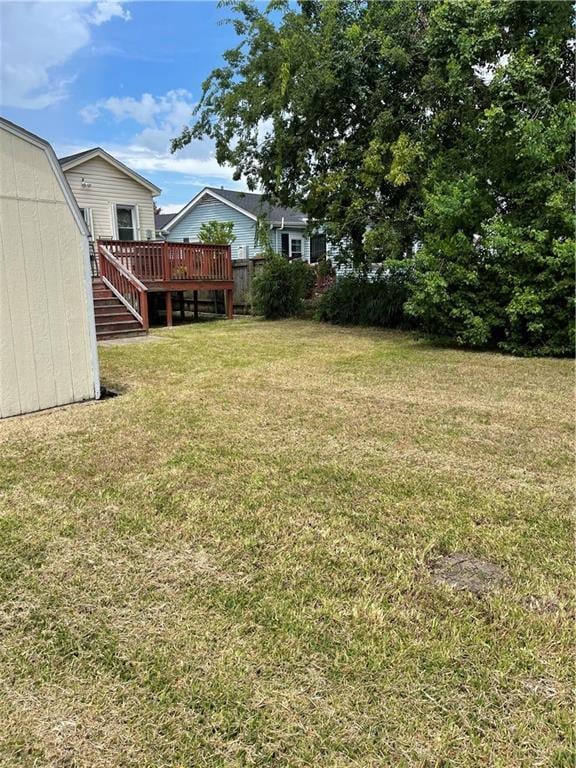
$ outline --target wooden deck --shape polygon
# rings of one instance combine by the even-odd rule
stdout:
[[[233,272],[230,246],[218,245],[139,241],[101,241],[97,242],[96,250],[100,275],[103,281],[138,320],[144,329],[148,329],[147,292],[161,292],[165,294],[167,326],[172,324],[172,292],[193,292],[196,307],[198,291],[220,290],[224,292],[227,316],[231,319],[233,311]]]

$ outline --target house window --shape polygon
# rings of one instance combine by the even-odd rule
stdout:
[[[118,206],[116,208],[118,235],[118,240],[130,241],[135,239],[134,207]]]
[[[289,234],[285,233],[281,233],[281,253],[284,258],[289,259],[290,257],[290,241]]]
[[[310,240],[310,263],[315,263],[326,258],[326,234],[320,234],[318,235],[313,235]]]
[[[88,228],[90,238],[93,238],[92,214],[92,210],[89,208],[80,208],[80,211],[85,222]]]
[[[190,238],[188,237],[184,237],[186,238],[183,238],[182,242],[185,243],[190,243]]]
[[[298,238],[292,238],[291,241],[291,259],[302,259],[302,239]]]

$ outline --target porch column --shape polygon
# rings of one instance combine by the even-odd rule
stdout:
[[[173,323],[172,322],[172,305],[171,292],[166,290],[165,294],[166,316],[166,325],[170,327]]]
[[[199,315],[198,308],[198,291],[194,289],[193,294],[193,305],[194,319],[197,320]]]
[[[228,319],[233,319],[233,289],[227,289],[225,292],[225,299],[226,311]]]

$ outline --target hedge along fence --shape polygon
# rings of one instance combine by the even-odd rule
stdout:
[[[233,292],[235,314],[252,314],[253,283],[255,276],[261,273],[267,257],[258,255],[247,259],[232,259],[234,287]],[[222,314],[224,310],[224,304],[220,291],[200,291],[198,295],[198,307],[200,312]],[[191,296],[187,301],[187,306],[191,308]],[[286,262],[295,264],[300,263],[308,267],[305,262]]]
[[[283,263],[288,265],[288,269],[297,274],[297,280],[302,282],[301,294],[303,298],[310,294],[316,281],[317,265],[313,267],[302,261],[296,260],[288,263],[278,254],[268,256],[259,255],[246,259],[233,260],[234,298],[234,311],[238,314],[250,314],[253,308],[252,303],[254,299],[254,279],[262,274],[267,258],[277,258]]]
[[[389,327],[407,326],[411,323],[405,316],[403,308],[407,298],[406,276],[404,272],[398,271],[384,275],[351,275],[337,279],[334,285],[324,292],[320,297],[317,312],[318,319],[335,324],[352,325],[367,325]]]
[[[262,267],[254,277],[252,285],[252,298],[254,311],[268,319],[274,319],[297,316],[302,314],[304,310],[304,299],[311,295],[316,281],[317,270],[306,263],[298,260],[288,261],[280,255],[271,253],[266,258]]]

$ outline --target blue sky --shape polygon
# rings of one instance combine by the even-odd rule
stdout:
[[[216,2],[122,2],[116,0],[41,2],[0,2],[0,114],[49,140],[59,156],[100,145],[163,189],[158,201],[165,212],[175,211],[205,185],[222,185],[232,188],[245,188],[241,182],[232,182],[231,169],[218,167],[210,141],[198,142],[173,156],[168,152],[169,141],[190,118],[193,106],[201,94],[201,84],[211,70],[222,62],[222,53],[238,41],[231,26],[220,23],[231,15],[229,9],[218,7]]]

